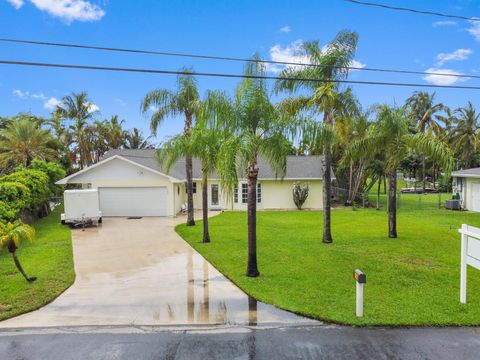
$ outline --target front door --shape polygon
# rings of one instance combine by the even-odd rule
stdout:
[[[213,208],[217,208],[220,206],[219,201],[219,185],[217,184],[211,184],[210,187],[210,207]]]

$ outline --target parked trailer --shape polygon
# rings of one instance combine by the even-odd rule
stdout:
[[[64,193],[64,212],[61,216],[61,224],[77,224],[98,223],[102,223],[102,215],[99,206],[99,195],[97,189],[83,189],[79,190],[66,190]]]

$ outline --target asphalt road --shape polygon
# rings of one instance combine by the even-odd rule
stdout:
[[[177,329],[166,327],[81,327],[4,330],[0,331],[0,360],[38,359],[61,360],[80,359],[268,359],[480,359],[480,328],[412,328],[408,329],[356,328],[333,326],[310,326],[261,329],[253,327],[222,327]]]

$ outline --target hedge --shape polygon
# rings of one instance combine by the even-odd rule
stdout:
[[[18,218],[21,211],[29,208],[32,203],[31,193],[28,187],[21,183],[17,182],[2,181],[0,184],[0,218],[8,221],[12,221]]]

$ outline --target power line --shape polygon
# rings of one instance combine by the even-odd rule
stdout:
[[[330,66],[317,64],[283,61],[265,60],[261,59],[257,60],[246,58],[231,57],[207,55],[183,53],[178,53],[158,51],[110,47],[97,46],[82,44],[61,43],[27,40],[7,38],[0,38],[0,41],[5,42],[58,47],[96,50],[107,51],[133,53],[167,56],[215,60],[249,62],[256,62],[269,64],[297,66],[320,67],[327,67],[341,69],[364,71],[390,73],[396,73],[422,75],[429,75],[453,77],[466,78],[475,78],[480,79],[480,76],[474,75],[429,72],[409,70],[390,69],[366,67],[342,66]]]
[[[437,16],[449,18],[453,18],[471,21],[480,21],[480,18],[475,18],[458,15],[454,15],[442,13],[430,11],[425,11],[408,8],[391,6],[389,5],[378,3],[374,3],[355,0],[345,0],[345,1],[356,4],[375,7],[379,7],[391,10],[411,12],[412,13]]]
[[[451,85],[435,85],[427,84],[405,83],[387,82],[365,81],[343,80],[318,79],[310,78],[286,77],[275,76],[253,75],[203,72],[181,71],[150,69],[130,68],[108,67],[85,65],[61,64],[33,62],[0,60],[0,65],[13,65],[42,67],[76,69],[123,72],[144,73],[170,75],[186,75],[212,77],[261,79],[272,80],[301,81],[308,82],[333,83],[350,84],[373,85],[412,87],[437,88],[459,89],[480,90],[480,87]]]

